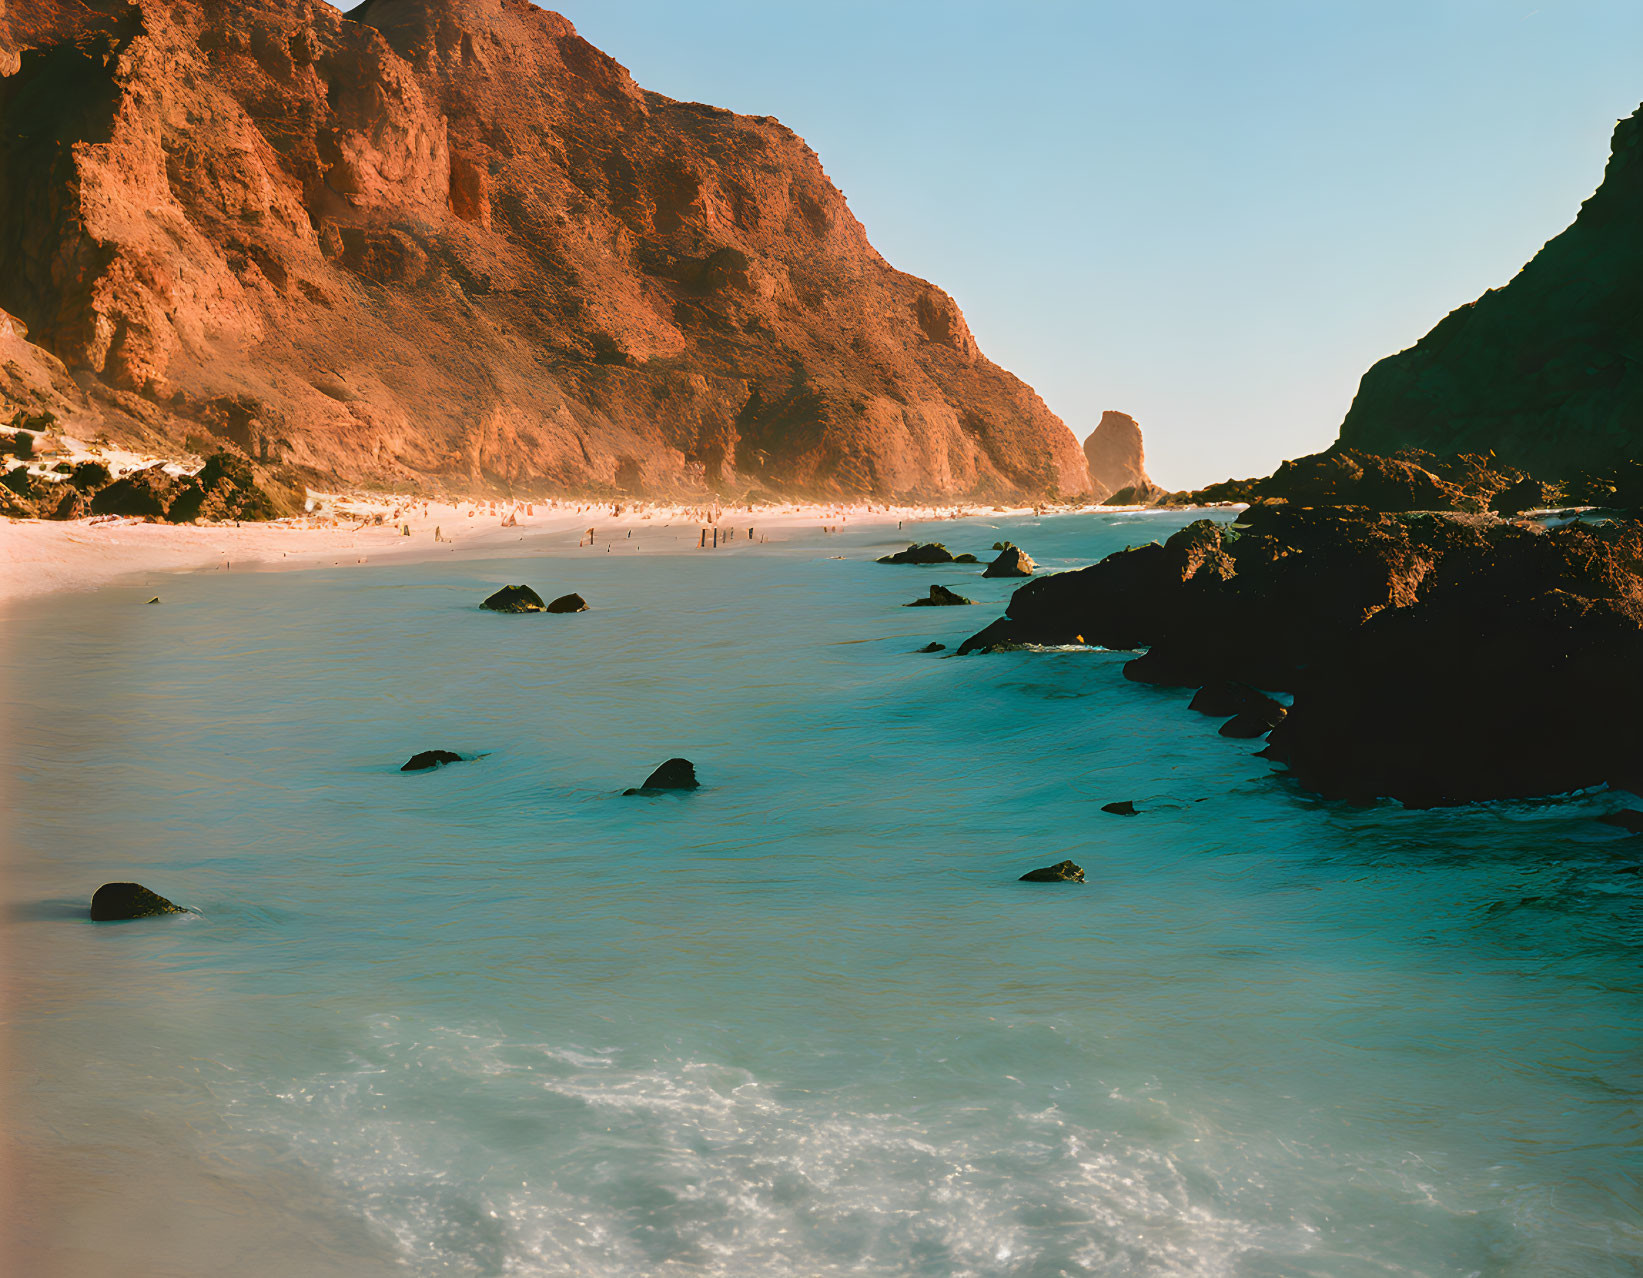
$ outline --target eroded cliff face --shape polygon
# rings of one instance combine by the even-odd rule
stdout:
[[[1371,367],[1341,428],[1341,444],[1385,455],[1410,446],[1438,453],[1489,453],[1544,478],[1558,478],[1643,455],[1643,113],[1643,108],[1617,126],[1604,181],[1567,230],[1549,242],[1510,283],[1453,312],[1414,346]]]
[[[958,307],[942,290],[885,264],[803,140],[777,122],[650,94],[560,17],[521,0],[370,0],[347,15],[315,1],[33,0],[0,16],[0,303],[73,377],[85,412],[113,434],[159,446],[208,437],[348,483],[472,488],[540,487],[675,494],[715,489],[876,496],[1044,496],[1089,490],[1078,442],[1031,389],[981,355]]]

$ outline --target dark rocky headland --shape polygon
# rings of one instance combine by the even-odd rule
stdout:
[[[1131,680],[1198,690],[1192,707],[1226,716],[1225,736],[1267,739],[1265,756],[1285,764],[1303,788],[1359,803],[1389,796],[1416,807],[1561,793],[1604,784],[1634,790],[1643,785],[1643,430],[1643,110],[1619,124],[1604,181],[1569,230],[1550,242],[1510,284],[1455,312],[1413,348],[1378,363],[1365,377],[1336,444],[1325,452],[1285,463],[1273,475],[1164,496],[1158,505],[1252,502],[1235,524],[1198,520],[1162,543],[1126,550],[1085,569],[1035,579],[1015,592],[1003,617],[963,643],[960,653],[1077,642],[1145,651],[1124,666]],[[1288,711],[1268,693],[1293,694]]]

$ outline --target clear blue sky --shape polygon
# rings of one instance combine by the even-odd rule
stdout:
[[[944,286],[959,300],[985,352],[1035,387],[1081,438],[1110,407],[1142,421],[1153,477],[1173,488],[1270,471],[1281,459],[1328,446],[1368,365],[1415,340],[1447,312],[1506,280],[1567,222],[1600,179],[1613,123],[1643,102],[1643,0],[813,0],[562,0],[556,7],[649,89],[778,118],[807,139],[887,260]]]

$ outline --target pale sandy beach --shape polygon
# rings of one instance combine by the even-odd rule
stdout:
[[[660,553],[719,548],[867,524],[900,524],[988,514],[1023,514],[1029,509],[968,505],[940,507],[857,505],[687,506],[624,502],[444,502],[379,495],[344,496],[313,494],[314,511],[308,516],[265,523],[176,525],[109,516],[66,522],[11,520],[0,522],[0,602],[61,590],[93,589],[129,577],[136,585],[175,572],[273,570],[442,558],[448,554],[501,551],[524,540],[551,548]]]

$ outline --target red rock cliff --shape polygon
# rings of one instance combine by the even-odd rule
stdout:
[[[1090,488],[1076,439],[1030,388],[982,356],[953,298],[884,262],[804,141],[778,122],[648,93],[561,17],[520,0],[369,0],[346,16],[314,0],[30,0],[7,11],[0,0],[0,305],[76,377],[86,415],[114,434],[159,444],[212,436],[353,484],[687,493],[713,487],[827,494],[1035,496]]]

